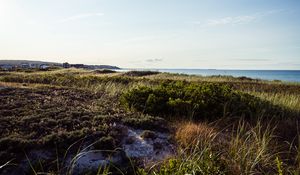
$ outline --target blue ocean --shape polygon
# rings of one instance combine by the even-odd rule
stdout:
[[[243,76],[252,78],[256,79],[271,80],[279,80],[289,82],[300,82],[300,70],[231,70],[211,69],[134,69],[136,70],[147,70],[163,72],[174,73],[184,74],[193,75],[200,75],[204,76],[219,75],[224,75],[237,77],[241,77]]]

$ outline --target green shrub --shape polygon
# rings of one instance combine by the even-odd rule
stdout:
[[[125,93],[121,97],[121,103],[127,107],[127,108],[153,115],[168,116],[179,116],[192,117],[196,119],[207,118],[211,119],[227,115],[239,115],[244,114],[249,116],[258,111],[267,103],[251,95],[235,91],[229,87],[225,85],[210,83],[203,84],[189,83],[181,81],[177,81],[175,82],[163,83],[157,87],[153,88],[143,86],[132,89]]]
[[[158,131],[168,131],[168,127],[166,122],[163,118],[150,116],[148,115],[131,115],[133,116],[129,116],[122,118],[122,120],[123,124],[134,128],[139,129],[141,128],[150,130],[154,128]]]

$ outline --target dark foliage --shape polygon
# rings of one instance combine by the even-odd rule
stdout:
[[[244,115],[248,117],[262,111],[259,109],[265,109],[269,108],[269,104],[263,101],[258,98],[242,92],[235,91],[231,88],[229,86],[211,83],[200,84],[192,83],[188,83],[181,81],[173,82],[164,83],[155,88],[151,88],[143,86],[131,90],[123,94],[121,98],[121,103],[131,109],[144,112],[152,115],[169,116],[180,116],[191,117],[197,120],[206,118],[207,119],[213,119],[221,117],[225,115],[238,116]]]
[[[108,69],[100,69],[102,70],[97,70],[93,71],[93,73],[100,74],[105,74],[116,73],[116,71]]]
[[[127,72],[123,75],[135,77],[146,76],[159,74],[159,72],[149,71],[131,71]]]

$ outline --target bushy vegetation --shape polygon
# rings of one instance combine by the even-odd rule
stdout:
[[[127,76],[137,77],[146,76],[159,74],[159,72],[149,71],[130,71],[123,74]]]
[[[93,71],[94,73],[99,74],[105,74],[116,73],[116,71],[108,69],[100,69],[102,70],[97,70]]]
[[[143,86],[135,88],[123,94],[123,95],[120,101],[130,109],[133,109],[153,115],[168,116],[179,116],[191,118],[196,120],[205,119],[214,119],[229,115],[239,116],[243,115],[248,116],[254,115],[261,111],[261,109],[266,109],[268,103],[248,94],[236,91],[225,85],[210,83],[201,84],[182,82],[184,81],[177,81],[175,82],[168,82],[154,88]]]

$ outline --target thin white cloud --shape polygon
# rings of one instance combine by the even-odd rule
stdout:
[[[192,24],[201,25],[204,27],[214,26],[229,25],[237,25],[246,24],[257,21],[258,20],[264,17],[278,13],[279,13],[285,10],[279,9],[281,10],[271,10],[263,12],[253,14],[249,15],[234,16],[230,16],[217,19],[210,19],[205,22],[201,21],[193,21],[191,22]]]
[[[155,58],[153,59],[139,60],[134,60],[130,61],[130,63],[139,64],[147,64],[150,63],[148,64],[161,62],[165,61],[161,58]]]
[[[72,16],[58,20],[59,23],[63,23],[72,21],[79,20],[91,17],[99,17],[105,15],[102,13],[82,13],[84,14],[80,14]]]
[[[210,26],[225,25],[230,24],[232,25],[245,24],[255,21],[257,18],[257,16],[253,15],[255,16],[248,15],[246,16],[229,17],[227,17],[219,19],[208,20],[207,24],[205,25]]]
[[[155,59],[147,59],[146,62],[152,62],[150,63],[156,62],[160,62],[164,60],[162,59],[157,58]]]
[[[267,59],[263,58],[259,59],[260,58],[255,59],[257,58],[252,58],[248,59],[244,58],[246,59],[230,59],[233,61],[238,61],[253,62],[254,61],[259,62],[272,61],[271,59]]]

